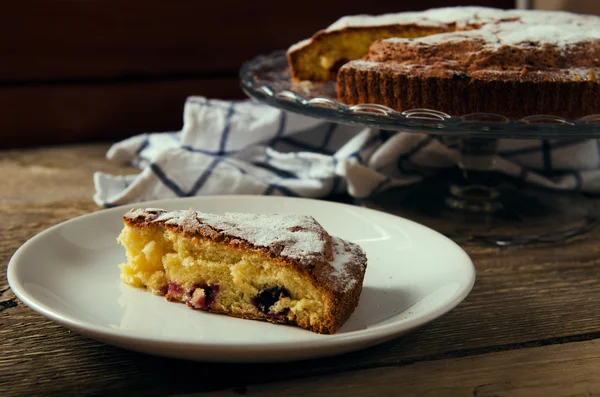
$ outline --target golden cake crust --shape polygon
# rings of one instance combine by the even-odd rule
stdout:
[[[134,209],[123,216],[125,226],[135,228],[164,228],[192,239],[209,240],[220,245],[229,250],[261,253],[276,261],[282,266],[294,269],[300,277],[310,281],[326,294],[329,308],[326,312],[326,316],[319,322],[297,321],[292,324],[320,333],[334,333],[346,322],[358,304],[361,293],[367,259],[361,248],[356,244],[331,236],[311,216],[279,215],[268,221],[268,216],[245,214],[228,214],[221,216],[201,213],[193,210],[168,212],[161,209]],[[250,319],[260,319],[278,323],[292,323],[284,317],[276,317],[258,312],[251,315],[221,310],[209,309],[207,310]],[[264,234],[270,233],[264,228],[270,228],[271,235],[264,237],[260,236],[260,230]],[[283,222],[280,226],[276,227],[276,222]],[[254,227],[247,227],[254,223]]]

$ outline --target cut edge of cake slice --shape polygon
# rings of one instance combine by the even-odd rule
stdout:
[[[313,217],[293,214],[262,214],[228,213],[221,215],[204,213],[193,210],[171,212],[161,209],[133,209],[124,215],[124,227],[117,241],[126,248],[127,263],[120,265],[122,281],[132,286],[146,289],[171,301],[182,302],[192,308],[242,318],[294,325],[317,333],[334,334],[347,320],[358,305],[367,265],[367,257],[359,245],[330,235]]]

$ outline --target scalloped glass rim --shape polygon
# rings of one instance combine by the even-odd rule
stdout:
[[[239,74],[242,88],[246,94],[257,100],[281,109],[342,124],[356,124],[391,130],[406,130],[444,135],[465,135],[513,138],[557,137],[580,138],[586,137],[591,138],[600,137],[600,114],[586,116],[576,120],[569,120],[551,115],[532,115],[519,120],[511,119],[498,114],[476,113],[458,117],[434,110],[426,109],[415,109],[399,112],[383,105],[375,104],[361,104],[350,106],[337,100],[332,93],[335,82],[318,84],[312,83],[305,84],[299,83],[295,89],[290,79],[285,51],[277,51],[268,55],[260,55],[244,63]]]

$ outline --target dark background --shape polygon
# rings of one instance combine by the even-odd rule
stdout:
[[[247,1],[75,0],[22,0],[3,2],[0,19],[0,148],[88,141],[110,141],[138,133],[181,129],[184,99],[192,94],[224,99],[245,97],[238,86],[237,73],[242,62],[256,55],[283,49],[325,27],[344,15],[420,10],[438,6],[479,5],[512,8],[513,0],[445,1],[440,0],[356,2],[345,0],[305,0],[301,2]]]

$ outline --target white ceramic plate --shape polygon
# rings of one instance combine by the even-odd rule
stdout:
[[[8,267],[8,279],[13,292],[28,306],[65,327],[94,339],[135,351],[180,358],[227,362],[296,360],[337,354],[357,350],[395,338],[444,314],[461,302],[471,290],[476,275],[473,264],[465,252],[451,240],[419,224],[388,214],[364,208],[318,200],[257,196],[210,196],[147,202],[136,207],[159,207],[171,210],[193,208],[205,212],[254,212],[258,213],[291,212],[313,215],[331,234],[359,243],[368,255],[368,266],[359,306],[341,330],[333,335],[320,335],[295,327],[234,318],[189,309],[185,305],[167,302],[161,297],[133,288],[120,282],[118,264],[125,260],[124,249],[115,241],[123,225],[122,216],[131,206],[108,209],[76,218],[55,226],[39,234],[24,244],[13,256]]]

